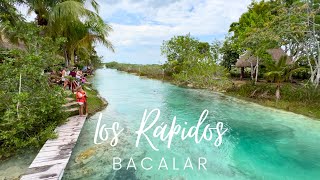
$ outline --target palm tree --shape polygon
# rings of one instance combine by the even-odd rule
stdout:
[[[29,7],[29,12],[34,11],[37,15],[36,19],[38,25],[45,27],[47,35],[54,37],[66,37],[66,42],[63,47],[65,60],[67,65],[74,62],[75,57],[75,53],[78,48],[87,48],[90,53],[93,46],[92,44],[96,42],[100,42],[113,51],[115,51],[111,43],[107,38],[108,34],[112,29],[109,25],[105,24],[102,19],[98,14],[99,4],[94,0],[19,0],[25,2]],[[86,2],[90,3],[94,10],[94,11],[88,10],[85,6]]]
[[[305,68],[301,67],[300,67],[296,64],[287,64],[287,61],[288,57],[286,56],[282,56],[277,62],[275,61],[267,61],[265,64],[267,72],[264,75],[265,79],[269,80],[276,83],[277,85],[276,93],[275,94],[277,102],[281,97],[280,90],[280,88],[281,84],[285,81],[289,80],[291,77],[293,73],[305,70]]]
[[[49,17],[48,28],[50,35],[54,37],[59,37],[61,36],[67,39],[64,49],[66,64],[74,63],[75,51],[79,48],[88,48],[89,50],[93,48],[93,43],[99,42],[103,44],[108,48],[114,52],[113,44],[107,39],[107,37],[112,29],[109,25],[107,25],[97,13],[86,9],[82,2],[72,1],[63,1],[65,2],[58,3],[52,10]]]
[[[4,41],[8,40],[11,42],[17,43],[18,40],[17,39],[14,34],[10,32],[10,28],[17,26],[18,22],[19,22],[23,19],[21,15],[17,13],[17,10],[14,4],[20,2],[19,0],[3,0],[1,1],[0,2],[0,44],[6,42]]]
[[[79,49],[86,49],[89,56],[94,48],[93,44],[98,42],[104,45],[113,52],[114,50],[113,45],[107,38],[112,28],[107,24],[103,20],[98,14],[98,10],[99,6],[96,0],[4,0],[0,2],[0,42],[7,29],[7,23],[4,25],[4,18],[6,18],[6,22],[15,23],[18,18],[22,18],[17,12],[14,6],[14,3],[26,3],[29,7],[29,12],[34,11],[37,15],[36,19],[39,26],[43,26],[44,31],[41,32],[42,35],[47,35],[55,38],[62,37],[67,38],[63,48],[66,65],[68,65],[75,62],[75,52]],[[94,11],[88,10],[85,6],[86,1],[90,3],[94,9]]]
[[[37,24],[41,26],[46,26],[48,25],[50,13],[55,6],[57,4],[66,1],[64,0],[18,0],[22,2],[29,6],[29,13],[34,12],[36,15]],[[94,0],[90,0],[90,3],[97,13],[98,11],[98,7],[99,7],[98,3]],[[72,1],[78,2],[83,4],[87,1],[85,0],[74,0]]]
[[[5,22],[9,23],[11,25],[15,25],[16,22],[22,20],[22,19],[21,15],[17,13],[17,10],[14,4],[20,2],[19,0],[1,0],[0,3],[0,22],[1,24]]]

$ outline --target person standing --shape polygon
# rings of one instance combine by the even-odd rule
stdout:
[[[77,103],[78,103],[80,107],[79,108],[79,115],[82,116],[84,115],[84,107],[86,104],[86,92],[81,88],[83,87],[79,86],[75,89],[77,90],[76,95]],[[87,112],[87,106],[86,108],[86,114]]]
[[[68,75],[66,69],[67,68],[63,68],[63,70],[61,72],[61,79],[63,86],[63,87],[65,91],[66,87],[69,83],[68,79],[65,77]]]
[[[76,75],[76,80],[79,82],[81,82],[82,75],[82,71],[81,70],[77,70]]]

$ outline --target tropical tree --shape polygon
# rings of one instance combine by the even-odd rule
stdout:
[[[210,47],[210,49],[212,56],[213,60],[218,63],[219,62],[221,62],[222,54],[221,50],[222,48],[222,44],[223,42],[218,40],[214,40]]]
[[[0,2],[0,21],[1,23],[8,22],[12,25],[15,25],[15,22],[22,20],[22,18],[21,16],[17,11],[16,7],[13,5],[17,2],[19,2],[19,0],[3,0],[1,1]]]
[[[17,27],[12,27],[8,26],[8,31],[16,36],[24,42],[24,49],[0,49],[0,74],[3,74],[0,78],[0,113],[0,159],[4,158],[11,155],[20,149],[40,146],[49,138],[54,137],[54,129],[57,125],[65,120],[65,113],[62,108],[65,98],[63,91],[59,86],[54,86],[48,82],[48,77],[43,73],[45,69],[48,69],[59,63],[60,61],[57,55],[60,50],[60,46],[64,39],[53,39],[49,37],[38,36],[42,29],[37,26],[33,23],[27,23],[19,22]]]
[[[277,101],[281,98],[280,91],[281,84],[285,81],[289,80],[291,78],[292,74],[296,73],[300,71],[304,71],[306,69],[303,67],[299,67],[297,63],[288,64],[287,60],[288,58],[287,56],[283,56],[278,60],[280,61],[276,61],[270,60],[272,61],[266,61],[264,64],[266,67],[267,72],[264,75],[265,79],[276,83],[277,84],[276,95],[275,93]]]
[[[233,51],[237,52],[242,52],[249,51],[252,56],[256,57],[256,66],[251,68],[251,77],[256,83],[258,79],[259,70],[259,66],[264,58],[267,55],[266,50],[276,47],[280,47],[279,43],[275,37],[273,32],[268,30],[269,24],[277,15],[276,7],[281,2],[275,1],[261,1],[259,2],[253,2],[249,7],[247,12],[241,15],[239,22],[232,23],[229,30],[233,35],[231,38],[232,46],[237,48]],[[236,55],[235,53],[230,55]],[[224,63],[227,65],[229,63]]]
[[[227,37],[224,42],[221,48],[220,47],[220,51],[222,55],[222,62],[221,60],[220,65],[224,66],[228,71],[230,71],[232,66],[236,63],[238,58],[239,58],[239,51],[237,47],[234,43],[231,38]]]
[[[48,27],[50,33],[53,37],[57,37],[61,36],[67,38],[67,41],[64,47],[64,53],[67,66],[70,62],[74,64],[75,56],[75,52],[77,48],[86,47],[84,48],[92,49],[92,44],[95,42],[100,42],[113,51],[113,47],[110,41],[107,40],[108,33],[113,29],[110,26],[106,24],[98,14],[85,8],[83,3],[74,1],[66,1],[59,3],[53,8],[51,14],[50,12]]]
[[[50,12],[52,11],[56,4],[66,1],[67,0],[18,0],[28,5],[29,7],[29,13],[34,12],[36,15],[37,24],[41,26],[47,26],[49,21]],[[99,5],[98,4],[95,0],[90,0],[90,3],[96,12],[98,12]],[[73,0],[71,1],[78,2],[83,4],[88,1],[85,0]]]
[[[95,0],[89,0],[94,10],[94,12],[86,8],[85,3],[88,1],[82,0],[25,0],[24,2],[30,7],[29,11],[31,12],[34,11],[37,15],[36,19],[38,25],[45,27],[45,33],[49,36],[56,38],[59,37],[65,37],[67,40],[63,47],[63,52],[65,59],[66,65],[75,63],[75,57],[77,49],[86,49],[87,54],[89,55],[93,48],[93,43],[101,43],[114,52],[113,44],[107,39],[107,37],[112,29],[108,24],[106,24],[98,14],[98,10],[99,6]]]
[[[16,7],[14,6],[17,1],[13,0],[4,0],[0,1],[0,44],[4,42],[4,40],[10,40],[13,42],[17,43],[17,38],[15,38],[15,34],[11,33],[10,33],[9,29],[12,27],[17,26],[19,22],[23,20],[22,16],[18,13]]]
[[[242,45],[244,44],[242,42],[246,39],[249,34],[251,34],[253,29],[267,27],[269,21],[270,23],[271,19],[273,19],[276,14],[277,16],[277,11],[273,11],[278,5],[281,2],[275,1],[265,1],[263,0],[259,2],[253,1],[249,7],[248,6],[248,10],[246,13],[242,14],[238,22],[233,22],[230,26],[229,32],[233,33],[232,39],[239,49],[243,49]]]
[[[183,36],[175,36],[168,41],[164,41],[161,47],[161,53],[167,57],[167,61],[165,65],[165,68],[168,73],[179,73],[186,70],[191,67],[198,62],[211,62],[213,59],[212,54],[210,50],[210,44],[206,42],[202,42],[193,37],[189,34]]]
[[[320,33],[320,10],[319,6],[320,2],[319,0],[307,1],[296,0],[289,3],[280,5],[278,8],[278,16],[271,21],[269,31],[273,31],[275,35],[281,37],[278,38],[281,45],[285,47],[287,53],[292,57],[294,61],[298,61],[305,60],[309,67],[310,81],[316,88],[320,82],[320,47],[319,43],[320,37],[319,31]]]

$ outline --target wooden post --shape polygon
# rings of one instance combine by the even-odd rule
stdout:
[[[259,58],[257,58],[257,62],[255,70],[255,85],[257,83],[258,77],[259,63]]]
[[[22,77],[20,72],[19,86],[19,90],[18,94],[20,95],[21,93],[21,87]],[[17,112],[18,120],[20,118],[19,115],[19,110],[20,102],[18,99],[17,108]]]

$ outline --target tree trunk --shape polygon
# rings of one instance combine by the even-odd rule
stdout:
[[[318,63],[317,67],[318,65],[317,70],[317,74],[315,79],[315,83],[314,81],[316,88],[317,88],[319,84],[320,78],[320,66]]]
[[[251,80],[255,79],[253,78],[254,74],[253,76],[254,73],[254,70],[252,62],[250,62],[251,66]]]
[[[315,59],[315,74],[313,74],[315,77],[313,84],[314,84],[316,88],[319,84],[320,78],[320,53],[319,55],[320,51],[320,47],[318,39],[318,33],[316,31],[316,26],[315,28],[316,24],[315,15],[313,15],[312,18],[313,18],[312,21],[313,25],[312,23],[312,32],[314,33],[312,33],[315,43],[316,41],[317,54],[318,56],[316,61]]]
[[[281,97],[280,92],[280,84],[277,85],[276,94],[275,93],[276,97],[276,103],[278,103],[278,101],[279,101]]]
[[[65,66],[68,67],[69,66],[69,62],[68,55],[66,48],[64,48],[64,54],[65,62]]]
[[[75,53],[73,48],[70,49],[70,55],[69,53],[70,57],[70,61],[69,65],[74,65],[75,63]]]
[[[316,72],[314,73],[316,73],[314,81],[315,87],[317,88],[319,84],[320,78],[320,48],[319,41],[317,41],[317,50],[318,54],[317,61],[315,61],[316,68],[315,70]]]
[[[240,80],[243,80],[244,76],[244,67],[241,67]]]
[[[255,85],[257,83],[258,79],[259,63],[259,58],[257,58],[257,63],[255,69]]]

